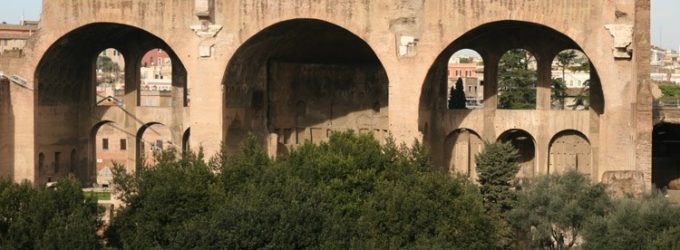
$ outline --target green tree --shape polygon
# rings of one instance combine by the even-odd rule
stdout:
[[[101,249],[101,240],[97,235],[97,231],[101,228],[102,224],[99,216],[101,209],[93,198],[86,198],[77,181],[70,179],[61,181],[51,188],[40,187],[35,189],[27,182],[19,184],[14,183],[10,180],[0,179],[0,249]]]
[[[567,96],[567,87],[563,79],[552,79],[551,97],[553,106],[559,109],[564,109],[565,105],[565,100]]]
[[[567,70],[574,72],[590,72],[590,62],[581,53],[576,50],[566,50],[561,52],[556,56],[555,61],[556,66],[562,71],[562,79],[553,79],[552,98],[556,101],[552,102],[561,109],[565,109],[565,98],[567,97],[566,88],[566,74]],[[574,109],[580,106],[588,106],[587,102],[589,97],[589,81],[585,81],[583,89],[579,91],[575,98],[576,103],[573,107]]]
[[[531,247],[535,249],[569,249],[573,248],[582,235],[583,230],[589,222],[602,217],[611,206],[611,202],[603,184],[593,184],[591,180],[573,169],[563,174],[541,176],[525,181],[518,193],[518,201],[515,207],[509,213],[509,219],[514,227],[523,235],[527,235]]]
[[[680,97],[680,86],[679,86],[672,84],[660,84],[658,85],[664,97]]]
[[[558,67],[561,69],[562,73],[562,80],[566,79],[566,70],[571,68],[574,64],[578,58],[578,55],[577,55],[575,50],[568,50],[561,52],[557,55],[555,59]]]
[[[523,49],[512,49],[505,53],[501,58],[499,64],[499,96],[498,107],[505,109],[533,109],[536,105],[536,89],[537,75],[534,69],[529,68],[535,61],[533,56]]]
[[[114,83],[119,81],[120,71],[120,66],[109,57],[105,56],[98,56],[96,64],[97,70],[102,72],[103,79],[101,80],[105,83]]]
[[[433,169],[427,149],[417,142],[412,147],[398,146],[392,141],[383,146],[369,135],[359,135],[349,132],[333,134],[327,143],[317,144],[305,143],[294,150],[287,156],[271,160],[257,145],[258,140],[251,138],[243,145],[241,153],[231,156],[224,153],[207,164],[198,159],[164,161],[136,176],[118,172],[115,182],[121,182],[126,205],[114,219],[108,234],[112,246],[125,248],[202,249],[226,248],[231,249],[437,249],[496,248],[499,237],[499,222],[484,211],[481,197],[477,188],[468,181]]]
[[[183,225],[195,215],[207,212],[215,203],[212,199],[214,187],[220,184],[204,160],[190,153],[181,159],[176,158],[176,152],[166,151],[155,155],[157,166],[140,166],[134,175],[128,174],[124,168],[120,166],[114,167],[114,182],[121,198],[125,205],[113,218],[105,234],[110,245],[117,248],[138,249],[163,248],[169,245],[180,231],[184,230]]]
[[[501,237],[499,243],[504,248],[509,248],[513,240],[512,231],[507,220],[507,212],[511,210],[516,204],[516,196],[513,183],[516,175],[521,168],[517,162],[519,157],[518,152],[510,143],[486,143],[483,150],[475,158],[477,166],[478,180],[485,207],[487,212],[498,219],[501,223]]]
[[[594,220],[586,228],[584,236],[585,242],[583,249],[679,249],[680,223],[680,208],[674,206],[664,197],[658,193],[652,193],[640,199],[626,198],[616,201],[605,217]]]
[[[504,213],[513,208],[516,200],[515,194],[513,190],[513,182],[520,169],[518,162],[518,151],[510,143],[486,143],[484,149],[476,157],[478,179],[482,195],[488,210],[495,210]]]
[[[449,109],[465,109],[466,107],[466,98],[465,96],[463,80],[460,78],[458,78],[455,84],[455,88],[453,87],[451,88],[450,93],[449,101],[448,105]]]

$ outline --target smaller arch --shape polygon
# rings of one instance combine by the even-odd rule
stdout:
[[[127,153],[120,147],[115,146],[122,139],[127,140],[128,133],[124,129],[117,126],[115,122],[108,120],[97,122],[91,129],[89,159],[86,166],[80,166],[75,171],[75,175],[80,179],[82,183],[96,183],[99,185],[108,185],[112,178],[109,173],[115,164],[125,164],[127,161]]]
[[[536,56],[527,49],[517,48],[506,51],[501,57],[498,66],[498,109],[535,109],[537,106],[538,68],[538,62]]]
[[[70,157],[70,162],[69,173],[70,175],[74,175],[75,174],[77,169],[78,169],[78,158],[77,151],[75,148],[71,150]]]
[[[108,48],[101,51],[94,59],[95,63],[94,71],[95,87],[93,91],[95,106],[101,106],[105,107],[110,106],[119,106],[124,104],[125,88],[125,76],[126,72],[125,63],[125,57],[123,53],[114,48]]]
[[[477,180],[476,162],[475,157],[482,151],[484,144],[479,134],[475,130],[464,128],[460,128],[449,133],[444,141],[444,157],[443,161],[449,171],[462,174],[473,180]]]
[[[139,106],[150,107],[172,107],[173,103],[174,87],[175,83],[173,83],[174,77],[173,59],[170,53],[160,48],[154,48],[147,51],[141,58],[139,64],[139,71],[140,79],[138,88],[139,90]]]
[[[183,134],[182,141],[182,153],[185,154],[191,152],[190,141],[190,128],[187,128]]]
[[[483,107],[484,93],[484,60],[480,53],[472,49],[461,49],[452,54],[448,61],[446,83],[446,88],[444,92],[448,94],[446,98],[448,109],[473,109]]]
[[[534,137],[528,132],[524,130],[520,129],[511,129],[506,131],[499,136],[497,141],[504,143],[509,143],[515,147],[518,151],[519,156],[518,161],[521,168],[517,176],[517,177],[522,178],[527,177],[531,177],[535,175],[536,155],[536,143]]]
[[[574,169],[585,175],[590,176],[592,175],[592,150],[590,142],[586,135],[576,130],[564,130],[554,135],[551,140],[549,146],[548,171],[549,174],[560,173],[570,169]]]
[[[165,150],[175,146],[172,140],[172,132],[165,124],[158,122],[149,122],[140,127],[136,135],[136,157],[138,168],[140,163],[147,164],[145,163],[154,164],[153,152]],[[154,131],[155,136],[144,138],[148,131]]]
[[[45,154],[42,152],[41,151],[38,155],[37,168],[38,176],[43,177],[46,170],[45,163]],[[44,182],[43,180],[39,179],[40,182]]]
[[[567,49],[555,54],[551,63],[551,108],[554,110],[585,110],[589,109],[590,103],[590,95],[592,72],[592,66],[587,56],[580,49]]]

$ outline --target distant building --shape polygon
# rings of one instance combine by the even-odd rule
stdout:
[[[124,70],[125,66],[124,56],[117,50],[109,48],[101,52],[98,56],[98,60],[96,72],[96,79],[97,83],[96,88],[97,106],[107,106],[122,105],[123,103],[125,88],[125,74]],[[109,58],[111,61],[111,65],[106,66],[100,65],[105,58]]]
[[[452,57],[448,65],[448,83],[447,88],[449,92],[452,87],[455,87],[456,82],[459,78],[463,80],[464,90],[466,98],[466,108],[478,108],[483,107],[484,90],[483,89],[483,80],[484,70],[481,58],[473,57]]]
[[[141,76],[140,103],[141,106],[161,107],[167,107],[172,106],[172,62],[167,52],[160,49],[155,49],[146,53],[142,59],[140,72]]]
[[[28,39],[37,31],[38,27],[38,21],[21,21],[20,24],[8,24],[4,23],[0,24],[0,55],[7,53],[22,53]]]
[[[651,57],[650,68],[651,72],[650,77],[653,81],[667,83],[674,83],[680,85],[680,51],[676,51],[662,48],[656,46],[652,46],[651,51]]]

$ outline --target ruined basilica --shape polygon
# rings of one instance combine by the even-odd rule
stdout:
[[[181,151],[202,148],[209,156],[219,151],[221,142],[232,152],[248,134],[255,134],[272,157],[283,154],[307,140],[314,142],[325,141],[333,131],[351,130],[370,133],[380,140],[390,135],[400,142],[411,143],[418,139],[430,148],[435,167],[474,176],[474,157],[485,141],[510,141],[520,149],[523,176],[547,174],[574,168],[623,192],[640,192],[672,179],[652,165],[653,124],[662,122],[661,113],[654,110],[650,77],[650,0],[531,0],[174,0],[44,0],[41,22],[20,57],[0,57],[0,69],[6,77],[0,86],[0,174],[18,181],[28,180],[41,184],[71,175],[90,185],[96,183],[96,132],[103,126],[111,126],[123,132],[131,148],[124,153],[126,168],[133,170],[143,148],[142,136],[154,125],[162,124],[170,130],[166,143]],[[590,60],[590,108],[581,110],[551,110],[551,65],[556,55],[563,50],[579,50]],[[499,108],[498,67],[502,54],[518,47],[531,52],[536,59],[536,108],[516,110]],[[475,50],[483,60],[483,108],[452,110],[447,108],[447,63],[452,54],[462,49]],[[152,108],[142,104],[140,65],[145,52],[157,48],[166,52],[172,61],[170,105]],[[124,55],[124,86],[119,105],[97,106],[95,84],[97,55],[111,47]]]

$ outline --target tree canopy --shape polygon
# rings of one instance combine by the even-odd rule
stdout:
[[[61,181],[51,188],[40,187],[34,189],[29,182],[18,184],[6,179],[0,179],[0,249],[101,249],[101,240],[97,232],[102,226],[100,215],[101,210],[93,198],[87,198],[84,194],[76,180],[69,179]]]
[[[176,160],[171,156],[160,159],[156,166],[143,170],[136,175],[130,175],[117,168],[114,182],[120,186],[126,206],[118,213],[106,233],[111,246],[136,249],[159,248],[179,249],[198,248],[258,249],[263,248],[288,249],[410,249],[414,248],[437,249],[469,249],[496,248],[498,240],[498,221],[485,212],[478,189],[470,181],[431,169],[428,152],[419,143],[412,147],[398,146],[390,142],[383,146],[369,135],[359,135],[350,132],[333,134],[327,143],[302,145],[283,158],[272,160],[258,147],[254,139],[247,140],[240,154],[228,157],[225,153],[207,163],[198,155]]]
[[[498,88],[499,94],[498,107],[504,109],[532,109],[536,107],[536,90],[537,74],[535,70],[535,61],[534,57],[527,51],[522,49],[512,49],[505,53],[501,58],[499,64],[499,71]]]

